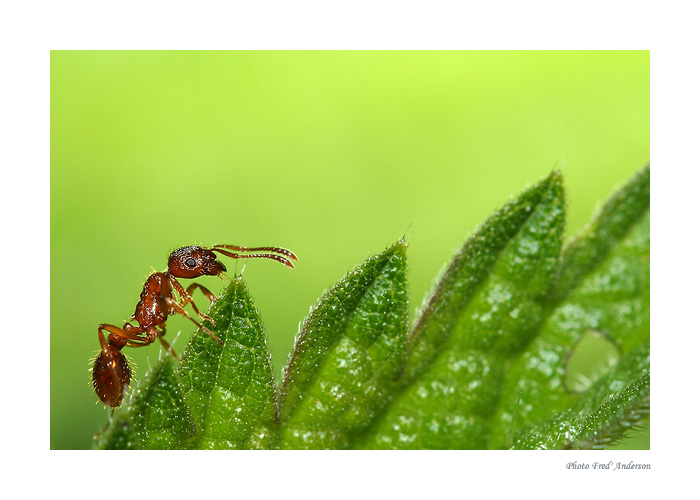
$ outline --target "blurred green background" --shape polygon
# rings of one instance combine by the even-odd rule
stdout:
[[[248,246],[282,246],[293,250],[301,259],[293,271],[270,261],[225,261],[230,274],[242,270],[265,323],[277,375],[281,372],[301,322],[321,293],[355,265],[406,235],[409,243],[411,316],[440,269],[478,223],[512,196],[559,165],[563,169],[568,199],[568,236],[580,229],[597,205],[650,158],[649,52],[249,52],[53,51],[51,59],[51,449],[90,448],[92,436],[104,427],[109,416],[90,386],[90,359],[98,352],[97,324],[120,324],[132,314],[147,274],[166,268],[169,252],[183,245],[227,243]],[[160,356],[159,345],[129,351],[137,381]],[[168,321],[168,339],[182,331],[173,347],[181,353],[193,330],[185,319],[173,317]],[[622,447],[649,447],[648,430]],[[217,294],[224,284],[211,276],[198,280]],[[195,298],[206,310],[206,300],[197,292]]]

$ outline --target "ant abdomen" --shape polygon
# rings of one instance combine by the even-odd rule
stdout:
[[[120,406],[125,392],[129,385],[131,377],[131,372],[126,358],[119,348],[108,343],[106,356],[104,351],[100,351],[94,363],[92,376],[94,389],[100,399],[104,404],[112,407],[116,407]]]

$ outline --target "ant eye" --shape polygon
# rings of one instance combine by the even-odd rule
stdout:
[[[195,267],[196,266],[196,262],[194,258],[187,258],[185,262],[187,266],[191,267]]]

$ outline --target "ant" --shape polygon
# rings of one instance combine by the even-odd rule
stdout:
[[[163,338],[167,317],[176,313],[189,319],[221,345],[224,345],[217,336],[189,315],[183,308],[189,303],[200,318],[214,324],[213,319],[199,311],[192,298],[195,289],[200,289],[212,304],[217,299],[208,289],[197,283],[193,283],[185,290],[176,278],[192,279],[202,276],[218,276],[227,270],[224,264],[217,260],[216,252],[235,259],[244,258],[268,258],[293,268],[292,260],[299,260],[292,252],[281,248],[271,247],[248,248],[230,245],[215,245],[210,248],[195,246],[182,247],[172,252],[168,260],[168,269],[163,272],[155,272],[147,278],[134,313],[121,328],[111,324],[99,324],[98,335],[101,349],[94,362],[92,377],[94,389],[102,402],[113,409],[121,404],[125,392],[131,380],[131,372],[126,358],[121,351],[124,346],[140,347],[149,345],[158,339],[167,351],[177,359],[175,353]],[[175,300],[173,291],[177,291],[181,301]],[[106,340],[104,331],[109,332]],[[244,253],[240,252],[261,252],[257,253]],[[132,324],[134,320],[139,324]]]

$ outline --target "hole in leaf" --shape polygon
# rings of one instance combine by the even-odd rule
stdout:
[[[566,390],[576,393],[585,392],[598,380],[616,366],[620,359],[620,353],[617,345],[600,332],[593,330],[589,330],[582,337],[573,350],[567,362],[565,381]]]

